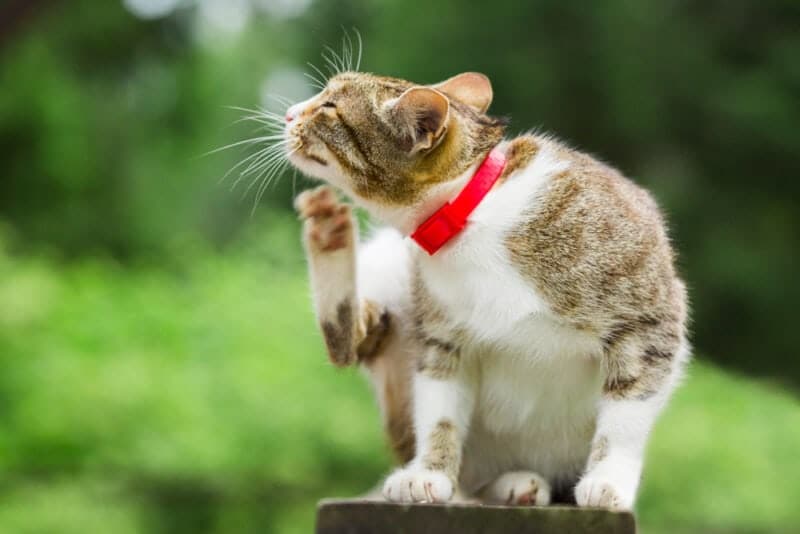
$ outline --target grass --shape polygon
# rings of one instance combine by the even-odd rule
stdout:
[[[124,268],[109,260],[92,260],[66,265],[52,258],[8,255],[0,244],[0,499],[0,531],[29,533],[156,532],[310,532],[316,500],[324,496],[354,495],[369,489],[390,466],[371,392],[358,372],[335,370],[327,362],[311,314],[296,226],[265,218],[259,232],[224,254],[177,242],[175,258],[166,265],[153,263]],[[797,398],[771,385],[738,376],[698,362],[654,431],[637,514],[644,532],[792,532],[800,522],[800,466],[795,452],[800,448],[800,413]]]

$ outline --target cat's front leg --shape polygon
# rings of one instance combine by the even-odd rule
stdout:
[[[357,227],[349,206],[339,203],[333,190],[325,186],[301,193],[294,202],[300,217],[304,220],[303,241],[308,259],[314,306],[330,359],[335,365],[347,365],[369,356],[377,350],[388,331],[389,323],[388,313],[373,301],[360,301],[356,281],[356,263]]]
[[[413,412],[415,432],[417,439],[415,458],[406,466],[399,469],[389,476],[384,485],[383,494],[386,499],[395,502],[446,502],[452,498],[457,488],[463,445],[474,406],[475,388],[461,364],[459,349],[452,343],[432,338],[424,342],[428,348],[420,362],[414,380],[414,397]]]
[[[606,344],[605,365],[607,372],[602,399],[600,403],[595,434],[585,472],[575,489],[576,503],[581,506],[593,506],[624,510],[632,510],[641,477],[644,453],[649,432],[677,382],[682,368],[688,357],[688,345],[675,332],[628,332],[625,339],[614,338]]]

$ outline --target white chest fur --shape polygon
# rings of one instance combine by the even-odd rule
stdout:
[[[567,164],[552,158],[546,149],[542,149],[531,164],[511,177],[502,186],[491,191],[473,213],[465,230],[432,257],[416,248],[416,260],[420,268],[420,274],[428,290],[445,309],[452,320],[481,342],[517,346],[516,340],[525,341],[532,335],[542,334],[542,328],[558,327],[557,321],[530,281],[524,280],[511,263],[505,242],[508,232],[522,223],[529,209],[537,202],[539,193],[553,174],[566,168]]]
[[[465,451],[463,481],[466,486],[477,485],[503,471],[520,467],[534,468],[546,476],[575,472],[581,468],[589,447],[600,390],[599,342],[591,336],[565,325],[552,313],[531,282],[522,278],[511,262],[504,242],[508,231],[521,222],[552,175],[567,166],[542,151],[528,167],[491,192],[474,212],[465,231],[432,258],[417,250],[415,255],[425,287],[445,310],[448,317],[474,341],[473,346],[465,347],[464,365],[475,366],[480,382],[473,424]]]

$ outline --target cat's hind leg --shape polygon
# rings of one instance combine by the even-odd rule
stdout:
[[[655,326],[643,331],[627,331],[614,338],[609,338],[606,354],[608,374],[599,408],[596,430],[585,472],[574,490],[578,506],[601,507],[625,510],[632,510],[640,480],[647,437],[657,417],[680,378],[681,371],[689,357],[689,346],[679,333],[657,331]]]

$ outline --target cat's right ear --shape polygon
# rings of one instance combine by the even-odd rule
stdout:
[[[433,87],[461,101],[482,113],[487,111],[493,99],[493,92],[491,83],[488,77],[480,73],[474,72],[467,72],[454,76],[445,81],[435,85]]]
[[[401,146],[410,154],[413,154],[436,147],[446,133],[449,116],[449,100],[437,90],[426,87],[415,87],[407,90],[400,96],[387,102],[385,106],[391,122],[398,127]]]

